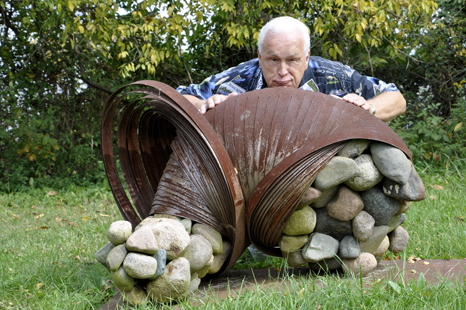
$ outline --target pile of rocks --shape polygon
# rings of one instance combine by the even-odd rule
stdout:
[[[307,191],[286,225],[279,243],[280,248],[289,265],[293,267],[309,264],[311,268],[329,270],[343,267],[347,271],[365,275],[374,269],[387,250],[397,253],[403,251],[408,241],[408,233],[401,225],[404,221],[411,202],[424,199],[425,189],[411,162],[402,151],[384,143],[361,140],[352,140],[319,172],[313,184]],[[131,223],[124,221],[114,222],[107,231],[108,243],[95,254],[96,259],[107,267],[115,284],[121,291],[124,298],[132,305],[136,305],[148,299],[160,302],[167,302],[185,297],[197,290],[201,278],[218,272],[231,253],[232,246],[220,233],[207,226],[174,216],[158,214],[145,219],[132,231]]]
[[[313,269],[317,270],[321,269],[328,270],[344,267],[344,271],[365,275],[374,269],[387,250],[397,253],[405,250],[409,237],[407,232],[401,225],[405,220],[411,202],[425,199],[425,191],[423,183],[411,162],[402,151],[387,144],[368,140],[352,140],[321,170],[287,223],[279,243],[280,248],[289,265],[295,267],[307,264]]]
[[[193,224],[191,220],[169,215],[155,215],[145,219],[132,231],[131,223],[126,221],[119,221],[112,223],[107,232],[109,242],[95,254],[96,259],[110,271],[111,277],[116,286],[120,289],[125,300],[132,305],[137,305],[148,300],[152,300],[164,303],[184,298],[196,290],[202,278],[209,274],[214,274],[218,272],[229,256],[232,248],[230,243],[222,238],[220,233],[205,225],[199,224]]]

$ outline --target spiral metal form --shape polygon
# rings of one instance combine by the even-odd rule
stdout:
[[[112,192],[122,215],[135,226],[148,215],[156,213],[177,215],[210,226],[229,239],[233,246],[233,251],[218,275],[232,267],[245,249],[251,242],[263,252],[281,257],[277,244],[284,228],[299,201],[318,173],[342,147],[346,141],[353,139],[368,139],[388,143],[400,149],[411,159],[411,154],[402,140],[384,123],[366,111],[340,99],[314,92],[285,88],[276,88],[254,91],[231,97],[202,116],[191,103],[169,86],[156,81],[140,81],[121,88],[110,97],[104,108],[102,123],[102,145],[105,167]],[[133,202],[128,198],[119,176],[114,156],[112,138],[112,128],[117,131],[119,159],[127,188]],[[124,103],[125,97],[140,93],[140,97],[130,103]],[[128,87],[139,87],[134,90],[122,93]]]

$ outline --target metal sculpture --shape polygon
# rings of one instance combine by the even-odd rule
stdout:
[[[102,123],[102,145],[105,167],[112,192],[123,217],[135,226],[148,215],[156,213],[176,215],[210,226],[229,239],[234,247],[231,255],[218,274],[222,274],[233,266],[244,250],[251,242],[263,252],[277,256],[282,256],[277,244],[287,222],[299,201],[318,173],[343,146],[346,141],[353,139],[367,139],[385,142],[399,148],[411,159],[411,154],[402,140],[384,123],[362,109],[337,98],[319,93],[287,88],[274,88],[255,91],[229,98],[203,117],[191,103],[169,86],[155,81],[140,81],[121,88],[110,97],[104,108]],[[113,149],[113,132],[117,133],[119,158],[127,189],[131,197],[131,202],[119,177]],[[139,95],[134,101],[126,103],[128,97]],[[137,88],[123,93],[129,87]]]

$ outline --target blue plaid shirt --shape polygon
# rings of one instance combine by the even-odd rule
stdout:
[[[355,70],[341,63],[315,56],[311,56],[309,60],[309,65],[303,76],[299,86],[301,89],[321,92],[327,94],[342,97],[350,93],[355,93],[363,97],[367,100],[372,98],[381,93],[389,91],[399,91],[397,87],[392,83],[388,84],[383,81],[373,77],[363,76]],[[207,99],[215,94],[220,94],[227,95],[233,92],[240,94],[249,91],[266,88],[267,86],[262,74],[258,58],[242,63],[221,73],[209,77],[199,84],[192,84],[188,87],[184,86],[179,86],[176,90],[182,94],[193,95],[201,99]]]

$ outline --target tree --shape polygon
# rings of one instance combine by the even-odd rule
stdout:
[[[0,189],[13,188],[11,184],[25,184],[32,179],[38,181],[57,176],[73,178],[77,180],[97,180],[103,178],[97,150],[100,138],[99,123],[102,104],[110,93],[120,86],[136,80],[149,79],[158,80],[173,86],[201,81],[208,76],[256,56],[256,44],[260,28],[274,16],[288,15],[301,19],[309,26],[313,44],[312,53],[344,62],[370,74],[377,74],[389,61],[401,63],[411,58],[410,50],[420,49],[423,31],[430,31],[430,17],[437,8],[436,1],[424,0],[415,3],[406,0],[396,1],[333,0],[328,1],[230,0],[215,1],[211,0],[148,0],[134,1],[112,0],[0,0],[1,59],[0,64],[0,102],[5,103],[0,106],[0,167]]]

